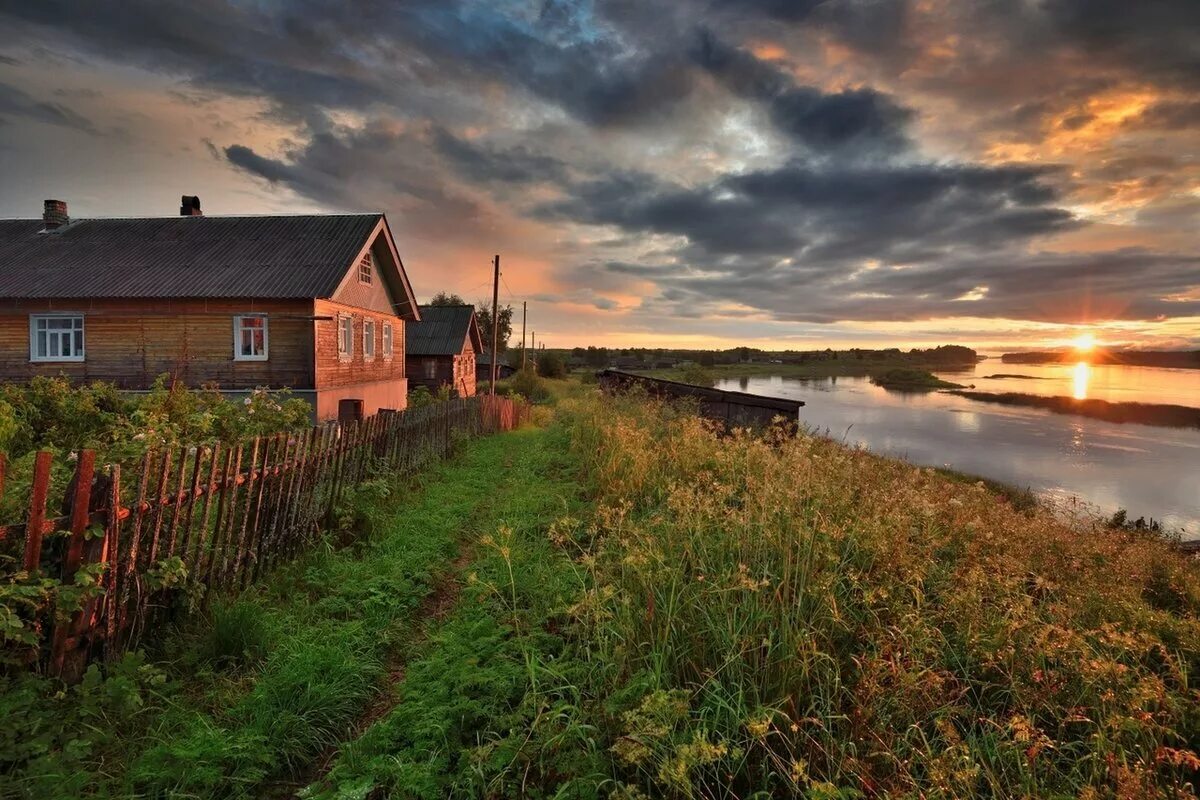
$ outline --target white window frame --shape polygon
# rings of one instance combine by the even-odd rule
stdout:
[[[381,334],[382,340],[382,355],[385,360],[390,360],[393,356],[394,352],[393,329],[392,323],[385,321],[382,324],[382,330]]]
[[[369,250],[363,257],[358,264],[357,277],[359,282],[368,285],[372,285],[375,271],[375,261],[372,254]]]
[[[81,313],[67,312],[29,314],[29,359],[31,363],[60,363],[71,362],[75,363],[84,362],[86,358],[86,328],[85,315]],[[37,354],[38,332],[38,323],[44,321],[65,319],[78,320],[81,345],[79,352],[75,353],[73,327],[71,331],[72,356],[57,355],[49,355],[41,356]],[[47,350],[49,345],[50,335],[47,330]]]
[[[265,314],[241,314],[233,316],[233,355],[235,361],[267,361],[269,357],[269,320]],[[262,321],[263,343],[263,350],[261,354],[246,355],[241,352],[241,343],[243,330],[242,321],[251,319]]]
[[[362,335],[364,360],[369,361],[374,360],[376,351],[375,343],[375,321],[372,319],[364,318]]]
[[[353,331],[353,315],[340,314],[337,318],[338,329],[337,330],[337,343],[338,355],[340,359],[348,360],[353,358],[353,344],[354,340]],[[347,323],[349,325],[348,336],[346,328]]]

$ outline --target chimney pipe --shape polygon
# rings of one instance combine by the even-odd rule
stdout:
[[[191,196],[183,195],[181,199],[180,216],[202,216],[200,200],[199,196]]]
[[[51,199],[44,200],[44,211],[43,216],[44,226],[46,230],[52,230],[69,223],[70,219],[67,212],[67,203],[63,201]]]

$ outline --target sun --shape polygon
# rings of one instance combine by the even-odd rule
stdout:
[[[1076,337],[1072,342],[1072,345],[1076,351],[1083,353],[1092,351],[1096,345],[1095,335],[1089,332],[1085,332]]]

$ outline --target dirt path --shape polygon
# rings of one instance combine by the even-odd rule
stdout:
[[[355,741],[370,727],[389,713],[399,701],[398,688],[404,681],[410,654],[426,641],[431,633],[445,619],[458,603],[463,587],[463,573],[472,560],[474,552],[474,541],[479,532],[481,522],[488,518],[493,504],[489,496],[475,506],[463,525],[464,535],[460,541],[460,552],[424,599],[413,616],[413,631],[403,647],[392,654],[387,667],[386,688],[382,690],[374,702],[367,706],[342,739],[342,743]],[[287,780],[275,783],[263,796],[272,800],[297,797],[301,790],[321,780],[328,774],[341,750],[341,744],[329,747],[315,759],[309,767]],[[511,466],[511,456],[504,460],[505,469]]]

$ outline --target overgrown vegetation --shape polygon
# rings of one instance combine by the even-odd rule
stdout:
[[[200,632],[180,637],[164,667],[136,663],[113,672],[140,697],[126,737],[88,740],[80,757],[42,716],[36,724],[18,702],[15,742],[44,742],[47,768],[23,777],[26,796],[86,796],[87,780],[150,797],[246,797],[267,795],[289,776],[304,775],[328,746],[342,742],[333,769],[301,794],[307,798],[574,797],[1195,797],[1200,699],[1192,677],[1200,666],[1200,570],[1144,526],[1098,524],[1092,532],[1071,528],[1016,490],[881,458],[814,436],[721,434],[690,413],[638,397],[606,398],[576,385],[554,380],[547,391],[560,400],[555,423],[472,444],[465,460],[444,470],[415,503],[394,505],[373,520],[378,534],[360,551],[331,552],[230,606]],[[462,599],[422,645],[413,632],[421,601],[462,536],[475,543]],[[383,677],[402,655],[407,664],[383,715],[360,735],[355,722],[377,704]],[[79,782],[52,779],[81,769]]]
[[[32,675],[0,679],[0,714],[5,722],[0,740],[0,798],[143,797],[261,798],[271,785],[305,774],[324,750],[342,740],[383,690],[389,663],[413,638],[422,601],[447,573],[460,541],[477,529],[495,528],[489,500],[493,488],[519,499],[512,487],[496,486],[497,466],[512,458],[513,444],[507,436],[471,441],[462,458],[431,471],[422,490],[410,497],[385,480],[362,485],[350,496],[339,517],[368,533],[351,548],[335,549],[332,537],[326,548],[275,573],[269,583],[215,604],[209,617],[173,633],[149,657],[134,653],[105,673],[93,666],[82,686],[66,690],[55,681]]]
[[[11,383],[0,386],[0,449],[9,459],[4,496],[0,500],[0,522],[19,522],[27,503],[34,456],[37,450],[48,450],[55,454],[50,509],[57,508],[72,471],[68,454],[83,448],[96,449],[100,463],[134,464],[146,452],[167,445],[238,441],[253,436],[310,426],[312,406],[284,391],[254,390],[241,399],[229,399],[214,389],[189,389],[180,384],[170,384],[165,374],[158,378],[150,391],[140,394],[121,392],[112,383],[73,384],[64,378],[36,377],[26,384]]]
[[[748,796],[755,792],[831,797],[866,795],[943,796],[1193,796],[1200,727],[1200,696],[1190,680],[1200,663],[1200,577],[1195,566],[1152,535],[1102,530],[1082,534],[1038,510],[1017,511],[991,491],[812,437],[767,442],[742,435],[717,439],[702,421],[644,402],[580,403],[571,414],[574,445],[595,485],[597,521],[568,542],[591,587],[573,608],[582,655],[600,680],[591,690],[595,724],[605,730],[618,781],[650,796]],[[629,705],[615,714],[612,698],[623,697]]]

